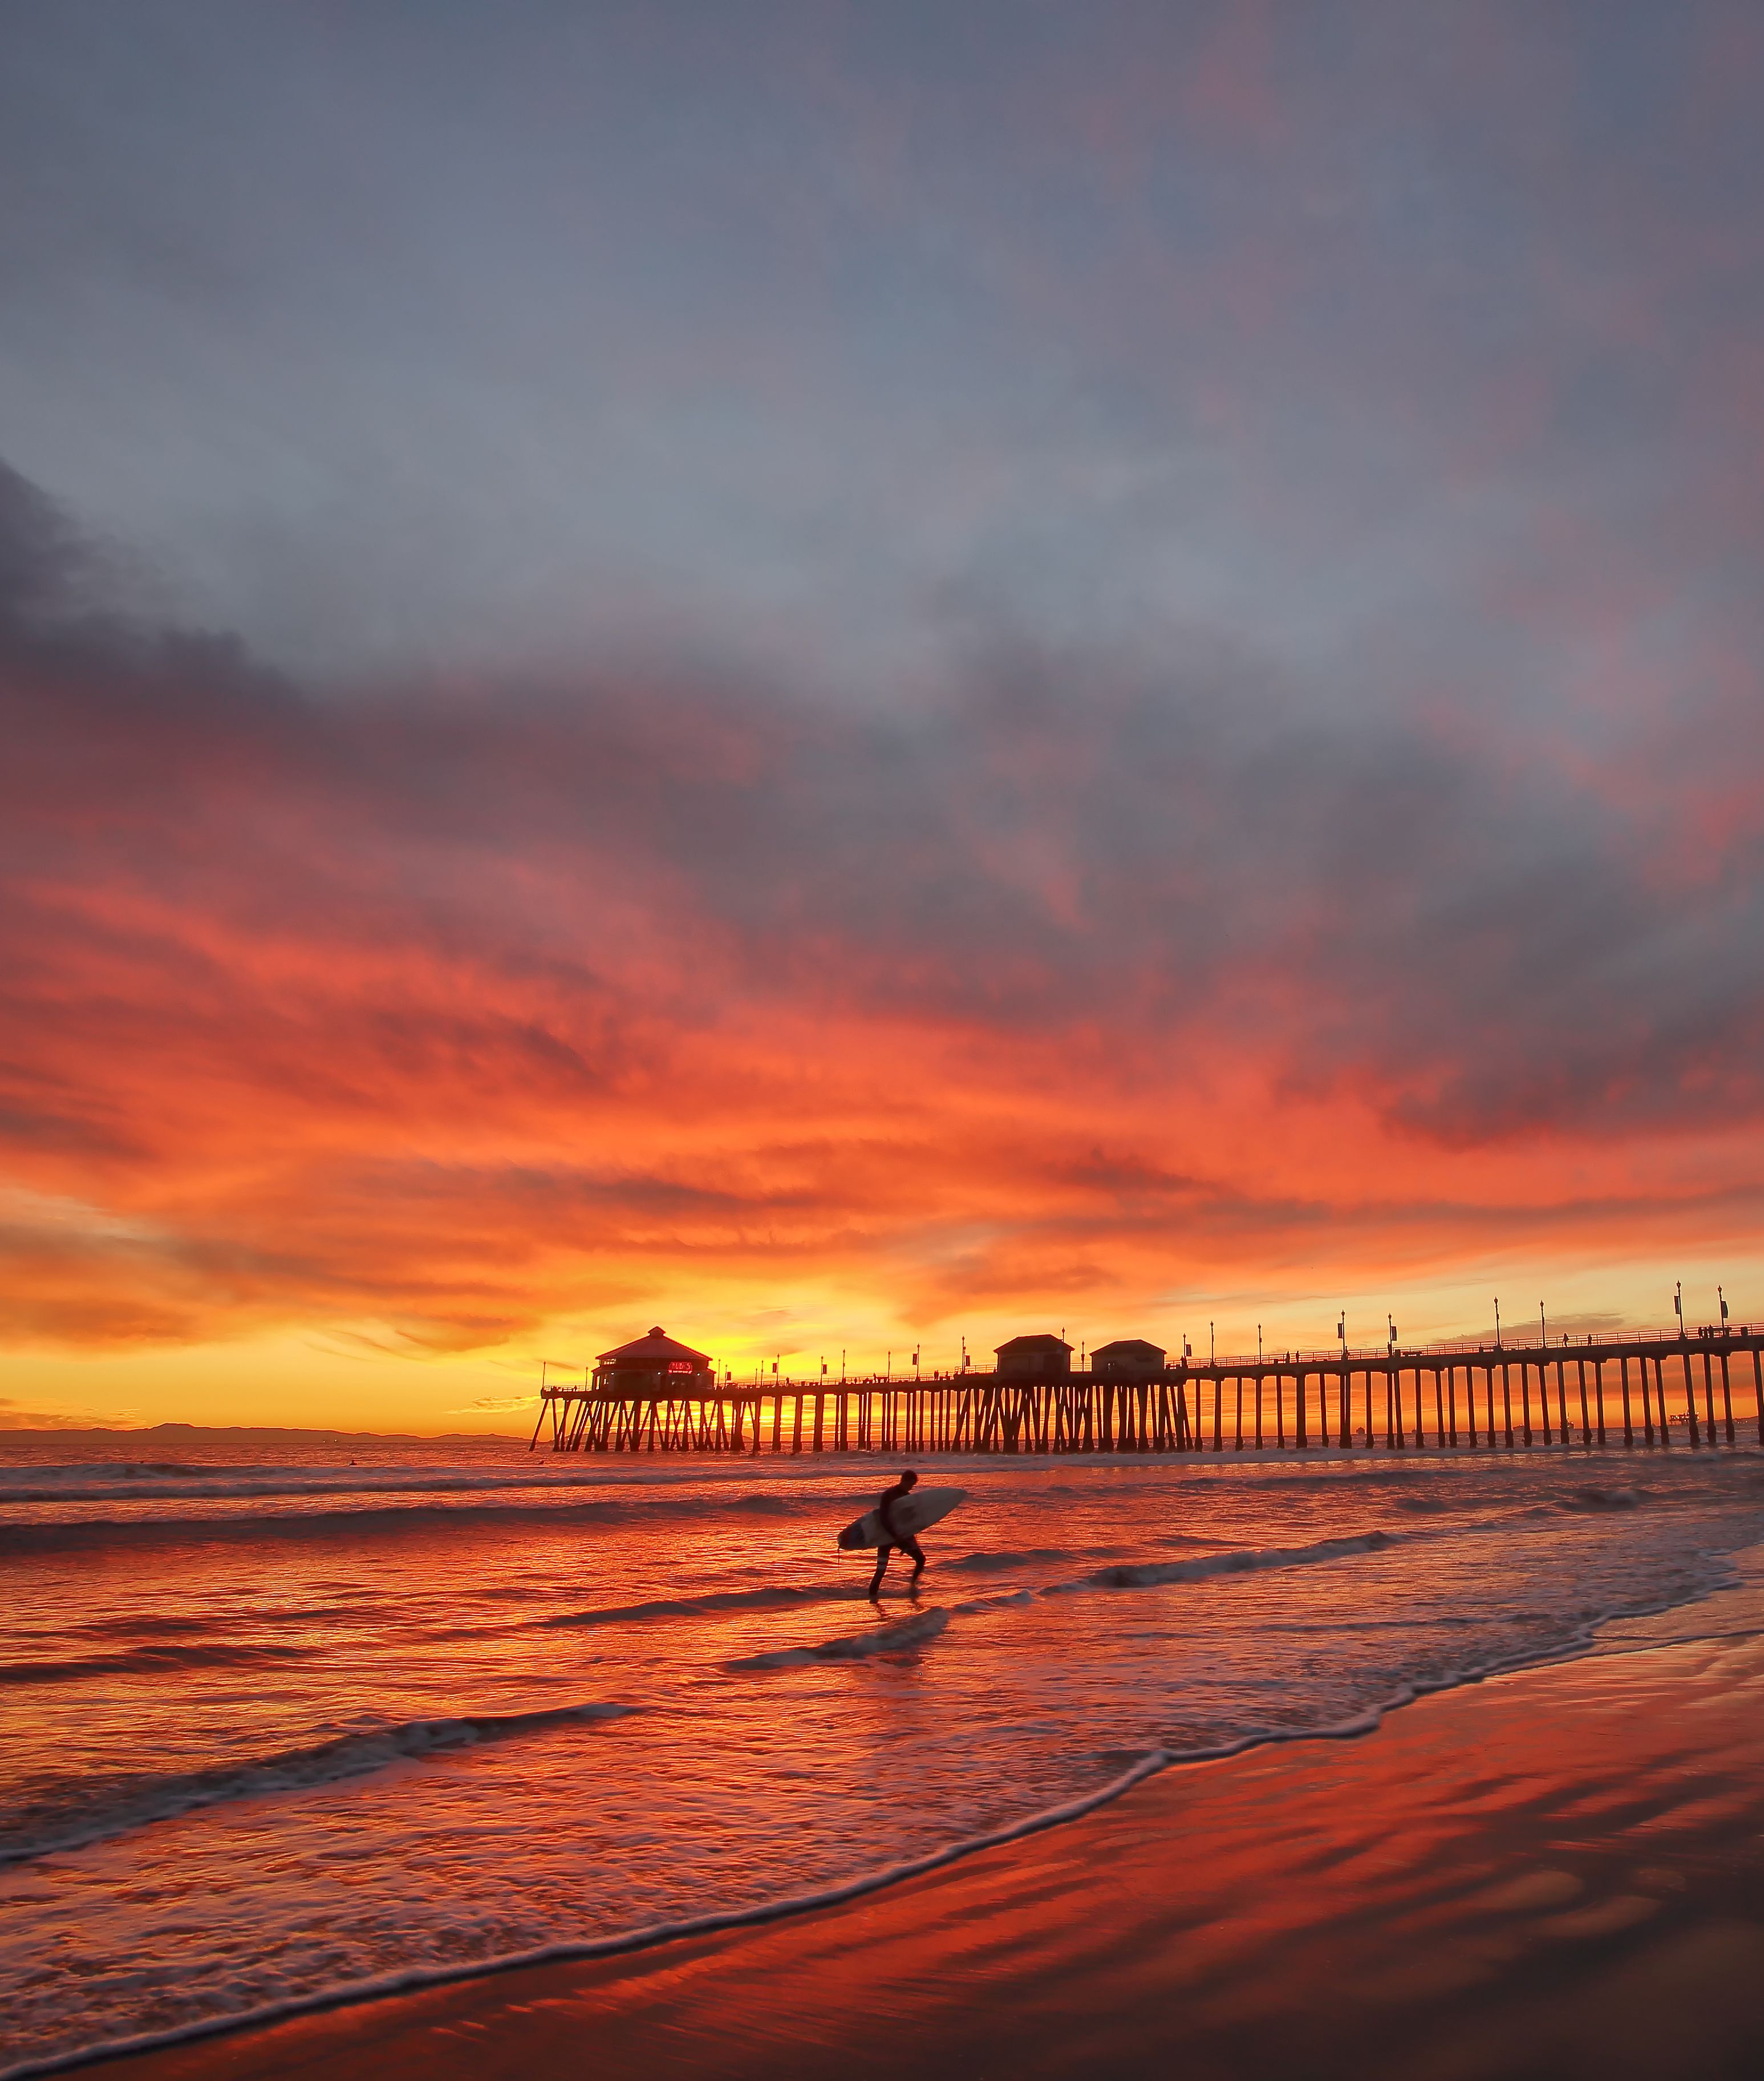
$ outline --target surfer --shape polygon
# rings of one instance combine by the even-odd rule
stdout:
[[[896,1547],[911,1557],[914,1564],[909,1583],[914,1587],[926,1565],[925,1557],[912,1532],[898,1526],[893,1511],[918,1483],[917,1474],[908,1469],[881,1495],[876,1509],[884,1537],[878,1548],[876,1567],[867,1593],[872,1600],[879,1599],[880,1587],[891,1553]]]

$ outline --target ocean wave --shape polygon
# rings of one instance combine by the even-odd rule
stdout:
[[[207,1480],[285,1476],[294,1470],[271,1465],[229,1464],[223,1467],[183,1462],[87,1460],[71,1462],[25,1461],[0,1465],[0,1499],[18,1499],[19,1490],[39,1487],[53,1497],[65,1497],[69,1490],[99,1484],[124,1491],[137,1491],[142,1482],[169,1479]]]
[[[316,1621],[377,1616],[380,1608],[371,1602],[358,1601],[305,1605],[286,1604],[228,1611],[205,1611],[199,1616],[132,1616],[87,1622],[57,1629],[56,1637],[137,1641],[183,1635],[209,1635],[240,1629],[260,1630],[267,1627],[309,1626]]]
[[[943,1843],[925,1854],[835,1879],[822,1886],[737,1907],[716,1908],[699,1891],[675,1919],[654,1919],[642,1925],[586,1934],[565,1923],[563,1940],[450,1961],[395,1966],[371,1978],[351,1974],[342,1957],[327,1968],[334,1976],[325,1985],[225,2015],[215,2014],[23,2062],[0,2074],[0,2081],[82,2064],[96,2054],[176,2042],[368,1995],[464,1979],[502,1967],[630,1950],[671,1937],[754,1923],[859,1894],[1093,1810],[1168,1765],[1228,1755],[1270,1743],[1325,1738],[1370,1731],[1384,1712],[1426,1692],[1446,1689],[1497,1670],[1556,1658],[1588,1644],[1598,1621],[1596,1612],[1583,1611],[1567,1629],[1511,1655],[1468,1653],[1456,1667],[1407,1684],[1398,1679],[1380,1702],[1352,1714],[1305,1726],[1250,1730],[1210,1744],[1197,1729],[1195,1738],[1157,1747],[1157,1730],[1149,1729],[1146,1748],[1099,1752],[1094,1760],[1117,1775],[1065,1802],[1022,1816],[990,1832]],[[1716,1560],[1707,1554],[1703,1560],[1705,1591],[1723,1571]],[[1286,1552],[1319,1558],[1316,1549],[1295,1548]],[[1679,1592],[1669,1604],[1702,1592]],[[1421,1550],[1404,1540],[1405,1554]]]
[[[514,1970],[643,1951],[682,1939],[766,1924],[841,1904],[1090,1816],[1171,1768],[1217,1764],[1245,1753],[1297,1743],[1359,1739],[1376,1731],[1385,1717],[1422,1697],[1497,1673],[1574,1654],[1590,1647],[1599,1620],[1586,1620],[1554,1652],[1497,1658],[1436,1676],[1397,1684],[1382,1701],[1319,1724],[1282,1728],[1258,1728],[1213,1742],[1150,1747],[1136,1757],[1114,1751],[1108,1759],[1128,1767],[1073,1797],[1023,1814],[993,1828],[943,1843],[927,1852],[819,1886],[743,1905],[439,1964],[425,1963],[338,1982],[221,2014],[210,2015],[0,2068],[0,2081],[22,2081],[87,2065],[93,2059],[184,2044],[354,2003],[466,1982]],[[817,1659],[813,1650],[793,1650],[793,1658]],[[934,1611],[921,1615],[923,1621],[945,1616]]]
[[[1139,1588],[1273,1568],[1300,1566],[1377,1551],[1393,1543],[1391,1534],[1373,1532],[1300,1548],[1217,1552],[1183,1561],[1115,1564],[1075,1580],[960,1604],[954,1608],[963,1612],[985,1611],[1028,1601],[1035,1595],[1058,1595],[1090,1587]],[[788,1608],[817,1603],[859,1600],[867,1595],[861,1585],[855,1583],[813,1587],[765,1587],[551,1615],[530,1622],[536,1629],[585,1628],[620,1622]],[[973,1553],[939,1564],[941,1572],[985,1574],[1074,1558],[1069,1549],[1033,1549],[1006,1552]],[[846,1658],[888,1650],[867,1644],[883,1637],[868,1633],[821,1648],[779,1650],[784,1659],[769,1655],[729,1663],[734,1669],[781,1667],[803,1661]]]
[[[1156,1749],[1109,1782],[1084,1794],[924,1854],[809,1891],[779,1896],[751,1905],[658,1922],[602,1936],[572,1939],[442,1964],[408,1966],[151,2030],[21,2061],[0,2069],[0,2081],[22,2081],[87,2065],[94,2059],[176,2045],[358,2001],[452,1984],[522,1967],[644,1950],[682,1938],[764,1924],[859,1898],[956,1862],[983,1850],[1006,1844],[1083,1817],[1115,1800],[1180,1757]]]
[[[716,1592],[689,1598],[656,1600],[628,1606],[594,1608],[552,1615],[527,1622],[535,1629],[586,1628],[624,1621],[709,1616],[726,1612],[787,1608],[809,1604],[864,1600],[867,1592],[860,1583],[809,1588],[782,1586],[739,1591]]]
[[[1133,1589],[1157,1587],[1226,1575],[1316,1564],[1380,1551],[1396,1543],[1392,1534],[1376,1531],[1361,1535],[1319,1541],[1298,1548],[1236,1549],[1180,1562],[1118,1565],[1098,1570],[1075,1583],[1050,1586],[1044,1595],[1089,1588]]]
[[[82,1468],[7,1469],[0,1482],[0,1503],[155,1502],[318,1499],[351,1495],[550,1492],[649,1485],[613,1481],[599,1468],[558,1473],[350,1469],[330,1471],[141,1466],[97,1472],[89,1465]],[[762,1508],[771,1507],[768,1498],[754,1499]]]
[[[1027,1604],[1033,1602],[1036,1592],[1025,1587],[1015,1591],[963,1602],[953,1608],[960,1615],[977,1615]]]
[[[755,1471],[745,1459],[726,1455],[668,1468],[584,1457],[557,1466],[547,1455],[533,1461],[519,1453],[507,1465],[364,1462],[195,1464],[170,1461],[0,1462],[0,1503],[32,1502],[164,1501],[414,1494],[534,1493],[590,1490],[625,1494],[691,1488],[700,1492],[694,1501],[713,1505],[726,1499],[716,1492],[740,1485],[746,1491],[732,1507],[767,1511],[798,1499],[811,1485],[823,1485],[820,1500],[840,1508],[875,1495],[875,1485],[846,1458],[837,1466],[808,1457],[801,1463],[766,1461],[764,1491],[751,1489]]]
[[[313,1788],[372,1773],[396,1764],[433,1754],[548,1732],[571,1725],[613,1719],[640,1709],[614,1703],[593,1702],[517,1713],[416,1721],[353,1734],[242,1764],[184,1773],[149,1774],[83,1784],[79,1801],[49,1801],[15,1813],[0,1828],[0,1865],[69,1852],[200,1809],[234,1801]]]
[[[1609,1488],[1586,1485],[1555,1499],[1556,1507],[1564,1511],[1581,1513],[1615,1511],[1636,1508],[1641,1504],[1642,1496],[1632,1487]]]
[[[911,1617],[868,1632],[812,1646],[778,1650],[728,1662],[724,1667],[730,1671],[766,1671],[804,1665],[859,1659],[918,1646],[939,1636],[948,1625],[950,1612],[942,1608],[934,1608]]]
[[[230,1645],[216,1642],[167,1643],[141,1646],[110,1654],[0,1663],[0,1687],[37,1686],[77,1682],[99,1676],[149,1675],[212,1668],[243,1668],[308,1658],[320,1650],[307,1647],[269,1643]]]
[[[237,1540],[325,1538],[421,1532],[472,1524],[490,1527],[695,1520],[711,1527],[720,1512],[783,1516],[803,1506],[795,1499],[776,1503],[771,1498],[612,1497],[544,1503],[521,1495],[498,1503],[426,1501],[378,1506],[370,1503],[337,1509],[162,1511],[129,1517],[52,1518],[0,1522],[0,1552],[72,1551],[108,1546]]]

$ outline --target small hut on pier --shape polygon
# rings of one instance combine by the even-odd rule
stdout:
[[[996,1371],[1001,1379],[1065,1379],[1071,1375],[1072,1346],[1052,1333],[1018,1335],[995,1349]]]
[[[1125,1338],[1094,1347],[1090,1356],[1091,1373],[1098,1377],[1144,1381],[1163,1373],[1166,1356],[1164,1348],[1143,1339]]]
[[[712,1394],[716,1382],[712,1358],[668,1336],[661,1326],[655,1326],[644,1336],[597,1356],[593,1383],[594,1391],[627,1396],[690,1397]]]

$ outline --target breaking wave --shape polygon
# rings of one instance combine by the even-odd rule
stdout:
[[[1374,1532],[1359,1536],[1319,1541],[1299,1548],[1233,1550],[1179,1562],[1118,1565],[1101,1569],[1073,1583],[1052,1586],[1056,1591],[1070,1591],[1086,1588],[1137,1589],[1273,1569],[1304,1566],[1381,1551],[1395,1543],[1392,1534]]]
[[[116,1545],[172,1545],[226,1541],[329,1539],[430,1532],[474,1524],[490,1528],[612,1524],[690,1520],[701,1524],[722,1512],[777,1518],[794,1515],[799,1508],[825,1509],[820,1499],[739,1495],[710,1499],[655,1494],[543,1501],[522,1493],[498,1502],[434,1500],[435,1485],[425,1483],[409,1503],[384,1504],[370,1500],[334,1508],[216,1510],[175,1511],[156,1508],[150,1516],[14,1520],[0,1525],[0,1553],[75,1551]],[[267,1499],[287,1499],[293,1492],[280,1489],[266,1492]],[[204,1499],[229,1500],[216,1491],[204,1490]],[[384,1494],[384,1484],[366,1495]],[[321,1499],[334,1491],[313,1490]]]
[[[152,1675],[206,1668],[250,1667],[306,1658],[318,1650],[291,1645],[260,1644],[230,1646],[222,1643],[188,1642],[138,1646],[115,1654],[0,1663],[0,1687],[48,1685],[81,1681],[95,1676]]]
[[[1640,1506],[1641,1496],[1632,1487],[1610,1488],[1591,1486],[1577,1488],[1556,1499],[1560,1508],[1572,1512],[1601,1512],[1634,1509]]]
[[[913,1617],[865,1633],[812,1646],[781,1650],[730,1661],[724,1666],[731,1671],[766,1671],[804,1665],[860,1659],[918,1646],[934,1638],[947,1627],[951,1613],[943,1608],[934,1608]]]
[[[195,1772],[114,1778],[107,1785],[83,1782],[78,1808],[45,1802],[15,1814],[0,1831],[0,1865],[76,1849],[197,1810],[230,1801],[317,1787],[376,1772],[397,1763],[439,1752],[545,1733],[570,1725],[614,1719],[640,1709],[612,1703],[596,1702],[510,1714],[414,1721],[340,1737],[242,1764]]]
[[[861,1583],[808,1588],[778,1586],[740,1591],[716,1592],[691,1598],[656,1600],[628,1606],[601,1608],[551,1615],[529,1623],[539,1629],[591,1627],[620,1622],[674,1617],[713,1616],[725,1612],[787,1608],[820,1603],[859,1600],[867,1595]]]

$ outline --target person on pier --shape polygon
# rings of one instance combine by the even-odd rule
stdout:
[[[926,1564],[925,1557],[912,1532],[898,1525],[893,1511],[918,1483],[917,1474],[908,1469],[883,1494],[876,1507],[884,1536],[878,1548],[876,1566],[868,1592],[871,1600],[879,1600],[882,1582],[892,1553],[897,1546],[912,1558],[914,1566],[909,1587],[915,1587]]]

